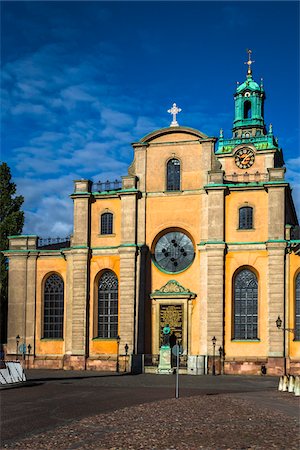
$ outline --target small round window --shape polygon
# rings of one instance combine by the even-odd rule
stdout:
[[[178,231],[175,231],[164,234],[157,242],[155,248],[154,255],[156,264],[162,269],[169,272],[174,273],[179,272],[187,268],[192,262],[194,258],[194,248],[193,244],[191,240],[187,235],[182,232]]]

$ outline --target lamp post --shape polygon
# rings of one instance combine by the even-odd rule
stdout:
[[[30,355],[32,346],[29,344],[28,345],[28,363],[27,368],[29,368],[30,360]]]
[[[215,366],[215,352],[216,342],[217,340],[215,336],[212,338],[213,348],[213,362],[212,371],[212,375],[216,375]]]
[[[117,357],[116,370],[118,374],[119,371],[119,349],[120,341],[120,337],[118,334],[117,339]]]
[[[223,371],[222,370],[222,363],[223,349],[221,345],[219,348],[220,365],[220,373],[221,375]]]
[[[290,328],[282,327],[282,320],[279,315],[276,321],[276,325],[278,329],[283,331],[284,332],[283,347],[284,368],[284,375],[286,375],[286,356],[285,341],[286,343],[285,333],[286,331],[294,334],[295,336],[295,328]]]
[[[18,360],[18,349],[20,340],[20,336],[18,334],[16,337],[16,360]]]
[[[127,361],[128,351],[129,347],[127,343],[126,343],[124,348],[125,350],[125,372],[127,372]]]

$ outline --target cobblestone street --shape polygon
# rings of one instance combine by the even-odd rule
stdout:
[[[152,375],[95,377],[87,376],[83,379],[76,375],[70,378],[70,372],[59,379],[57,372],[53,378],[44,378],[45,383],[34,385],[30,388],[21,388],[2,391],[2,414],[6,408],[13,414],[13,404],[8,401],[9,396],[23,400],[23,412],[29,404],[23,396],[31,397],[41,416],[40,421],[36,418],[36,428],[29,433],[24,428],[17,439],[12,437],[6,428],[14,424],[5,411],[2,429],[7,438],[2,440],[2,448],[31,449],[170,449],[299,449],[299,399],[292,394],[276,391],[276,379],[257,377],[181,377],[181,397],[177,399],[173,398],[174,377]],[[78,400],[78,407],[82,406],[84,418],[69,417],[67,399],[72,406],[71,394],[65,390],[71,387]],[[119,398],[119,404],[111,402],[105,393],[112,392],[112,398]],[[96,394],[100,413],[95,414],[94,403]],[[19,408],[19,430],[24,419]],[[45,424],[42,418],[45,414],[44,408],[49,408]],[[44,389],[44,398],[38,397],[40,388]],[[58,423],[51,420],[55,415],[61,418]],[[61,383],[65,381],[71,382],[71,386]],[[84,406],[90,403],[91,407],[90,411]],[[59,385],[64,388],[65,392],[59,390]]]

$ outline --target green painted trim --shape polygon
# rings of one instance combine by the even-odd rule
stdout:
[[[137,247],[137,244],[133,244],[127,243],[129,244],[121,244],[120,247]]]
[[[84,195],[82,194],[86,195],[90,195],[91,193],[92,192],[82,191],[77,191],[69,195],[71,196],[80,195]]]
[[[227,245],[253,245],[262,244],[266,244],[266,241],[252,241],[250,242],[227,242]]]
[[[174,272],[170,272],[163,269],[157,264],[155,260],[153,254],[151,257],[152,262],[157,269],[162,272],[166,274],[172,275],[176,275],[181,273],[187,270],[193,263],[195,259],[195,252],[194,254],[194,258],[192,262],[184,269],[180,271]]]
[[[268,243],[286,243],[287,241],[283,239],[284,240],[280,239],[276,240],[276,239],[274,240],[269,240],[265,242]]]
[[[82,246],[78,245],[80,246],[73,246],[69,248],[71,249],[87,249],[90,247],[86,246]]]
[[[0,252],[3,253],[28,253],[33,251],[34,252],[38,252],[38,250],[32,249],[18,249],[14,250],[8,249],[10,250],[4,250]]]
[[[39,236],[35,235],[11,235],[13,236],[8,236],[8,239],[14,239],[28,237],[36,237],[36,238]]]
[[[134,193],[138,192],[138,189],[134,188],[129,188],[131,189],[121,189],[117,190],[103,191],[92,191],[91,193],[94,195],[111,195],[120,194],[124,192],[126,193],[129,192],[134,192]]]
[[[300,240],[291,240],[287,242],[294,243],[300,243]]]
[[[196,294],[190,291],[174,292],[169,292],[169,293],[158,291],[153,292],[155,293],[150,294],[150,298],[153,298],[159,296],[159,297],[162,296],[180,296],[184,295],[195,296]]]
[[[201,246],[203,246],[207,244],[216,244],[220,245],[220,244],[224,245],[227,244],[223,241],[204,241],[206,242],[201,242],[198,244],[196,245]]]
[[[92,250],[96,250],[109,249],[117,249],[120,247],[118,246],[104,246],[100,247],[91,247]]]
[[[241,339],[231,339],[231,342],[242,343],[258,343],[262,341],[259,339],[243,339],[245,340]]]
[[[280,180],[282,181],[270,181],[262,182],[236,183],[210,184],[202,186],[204,187],[202,188],[207,189],[211,187],[228,187],[226,188],[235,187],[262,187],[266,185],[279,185],[283,184],[283,185],[287,186],[290,184],[284,180]]]

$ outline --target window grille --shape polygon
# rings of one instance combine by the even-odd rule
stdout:
[[[239,229],[252,229],[253,227],[253,208],[251,207],[243,207],[239,209]]]
[[[297,274],[295,285],[296,294],[295,303],[295,334],[294,336],[295,340],[300,340],[300,273]]]
[[[103,338],[116,338],[118,335],[118,280],[115,274],[111,271],[107,271],[99,278],[98,297],[98,337]]]
[[[235,276],[234,283],[234,339],[247,340],[257,339],[258,333],[258,282],[255,274],[248,269],[244,269]]]
[[[44,289],[44,311],[43,334],[43,338],[63,338],[64,305],[64,283],[61,277],[56,274],[52,274],[46,279]]]
[[[180,162],[178,159],[172,158],[174,159],[169,160],[167,164],[167,190],[170,191],[175,191],[180,190]]]
[[[108,234],[112,234],[113,232],[113,214],[111,213],[103,213],[101,216],[101,234],[107,235]]]

